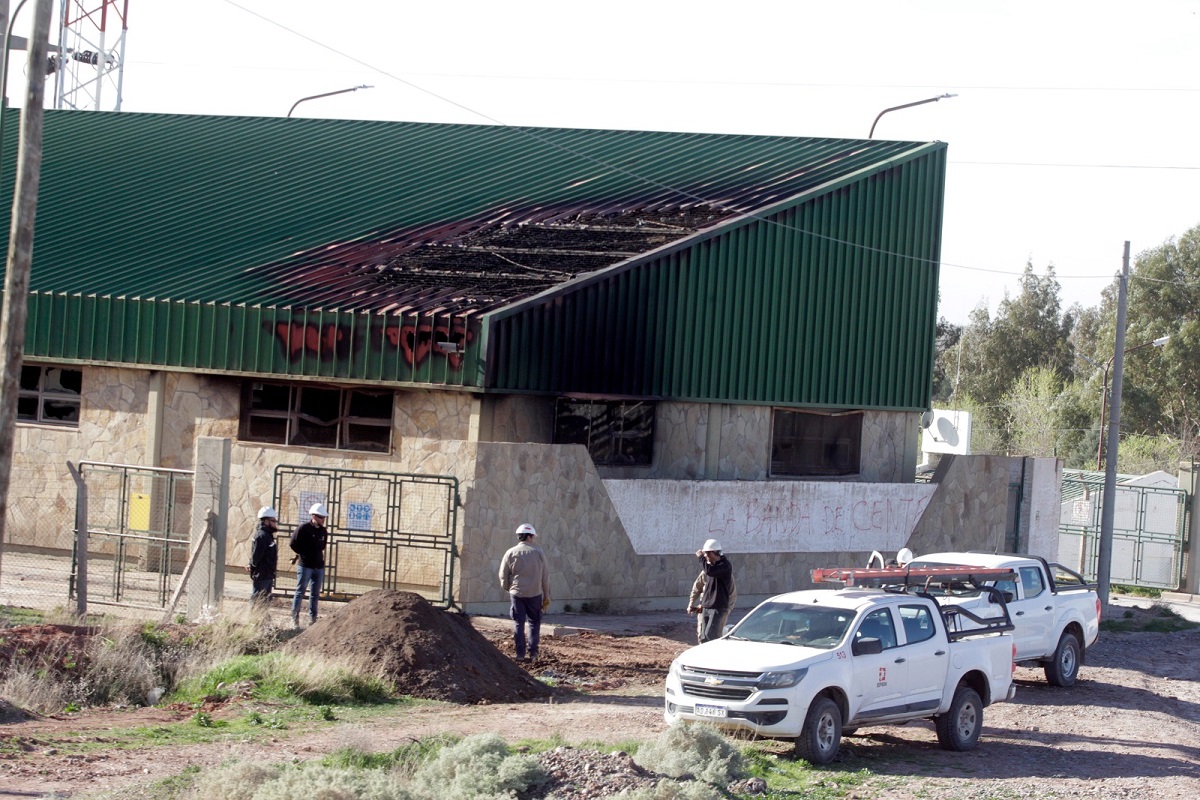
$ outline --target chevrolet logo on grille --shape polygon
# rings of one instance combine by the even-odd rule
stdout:
[[[723,680],[718,678],[712,677],[707,677],[704,681],[706,684],[715,686],[723,684],[725,682]]]

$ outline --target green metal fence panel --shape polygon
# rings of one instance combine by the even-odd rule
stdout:
[[[77,550],[72,551],[69,596],[74,599],[77,586],[87,585],[86,604],[160,610],[167,607],[180,582],[189,552],[189,530],[194,477],[193,471],[95,462],[81,462],[79,468],[87,493],[87,559],[80,559]],[[79,581],[80,563],[87,563],[87,580]]]
[[[452,476],[398,473],[278,464],[274,472],[274,507],[280,512],[278,537],[283,541],[305,520],[313,503],[324,503],[329,510],[325,581],[322,598],[347,601],[375,588],[401,589],[414,592],[446,608],[453,604],[453,579],[458,555],[456,537],[459,502],[458,481]]]
[[[1190,500],[1186,490],[1119,483],[1116,487],[1110,577],[1111,583],[1174,590],[1180,586],[1183,578],[1184,553],[1189,521]],[[1097,575],[1101,520],[1103,512],[1103,474],[1074,476],[1064,476],[1057,560],[1094,581]]]

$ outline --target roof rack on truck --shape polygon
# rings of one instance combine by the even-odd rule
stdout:
[[[933,600],[940,608],[951,640],[985,632],[1001,632],[1014,630],[1003,593],[987,582],[1017,580],[1017,574],[1010,568],[987,568],[964,566],[932,566],[922,567],[898,566],[879,568],[836,568],[814,569],[811,574],[814,583],[841,583],[848,587],[876,587],[895,592],[915,592]],[[930,585],[942,585],[951,584],[968,585],[989,596],[999,612],[998,616],[984,617],[964,608],[939,603],[928,591]]]
[[[1016,580],[1016,573],[1010,568],[985,568],[964,566],[898,567],[877,568],[835,568],[813,569],[811,575],[814,583],[837,582],[849,586],[871,587],[886,586],[927,586],[931,584],[953,582],[977,585],[990,581]]]

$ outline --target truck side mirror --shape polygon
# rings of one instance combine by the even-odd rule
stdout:
[[[855,640],[852,645],[852,651],[853,655],[862,655],[879,654],[883,652],[882,641],[876,637],[863,637]]]

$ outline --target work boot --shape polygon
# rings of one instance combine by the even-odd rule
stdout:
[[[300,627],[298,614],[293,613],[291,616],[292,627],[297,629]]]

